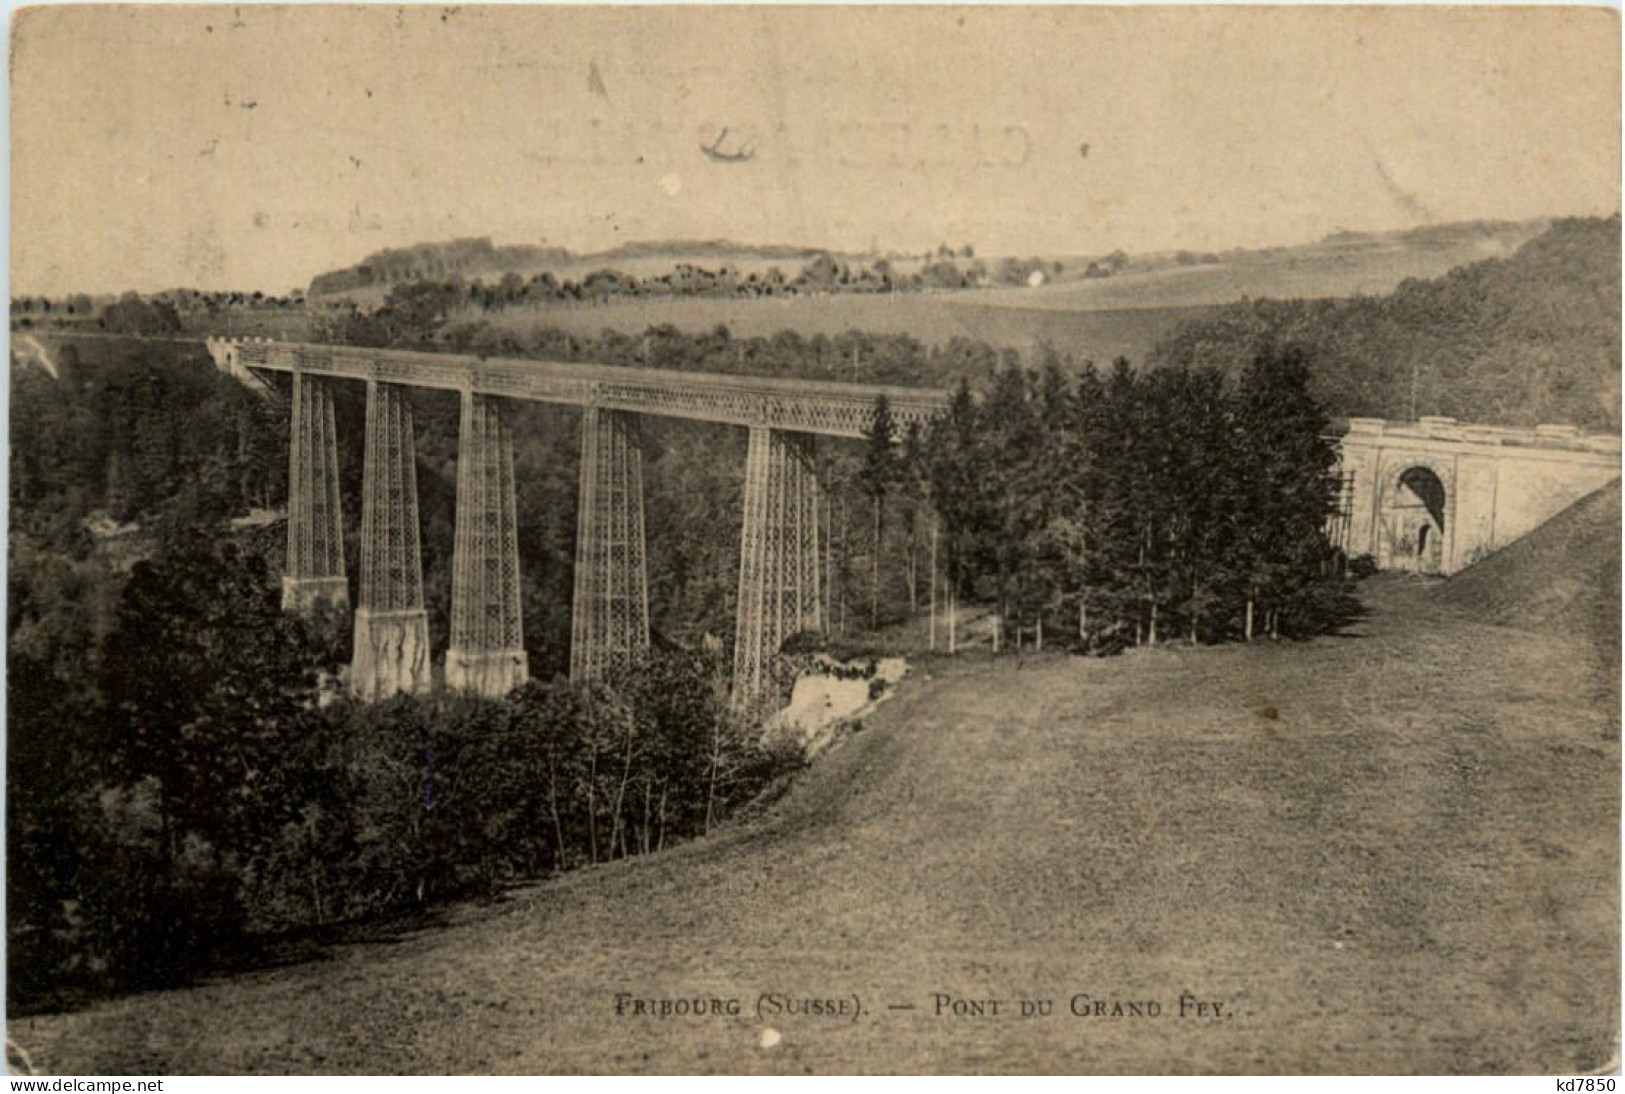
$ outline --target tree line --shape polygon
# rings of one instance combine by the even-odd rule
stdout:
[[[666,273],[640,276],[612,268],[594,270],[574,279],[545,271],[526,277],[510,270],[491,282],[455,274],[446,278],[426,277],[395,283],[374,309],[330,304],[319,310],[340,315],[386,316],[430,309],[444,317],[500,312],[508,309],[562,303],[682,297],[725,299],[771,298],[830,293],[897,293],[962,289],[994,285],[1025,286],[1035,273],[1046,279],[1063,273],[1063,262],[1036,258],[1003,258],[991,269],[979,258],[960,262],[953,257],[935,257],[908,269],[886,257],[855,264],[822,252],[791,274],[776,265],[763,270],[744,270],[728,265],[712,268],[682,262]],[[1128,263],[1119,251],[1103,262],[1091,262],[1085,277],[1109,277]]]
[[[1101,652],[1178,638],[1198,643],[1319,633],[1342,623],[1352,608],[1346,566],[1328,533],[1340,499],[1336,446],[1326,414],[1309,392],[1310,372],[1305,354],[1290,348],[1266,348],[1233,380],[1214,368],[1167,367],[1140,375],[1121,358],[1103,375],[1087,362],[1074,377],[1056,359],[1036,368],[1011,365],[996,371],[980,397],[963,380],[947,413],[925,431],[898,436],[885,403],[878,406],[858,481],[872,512],[872,603],[878,600],[881,556],[900,553],[909,602],[920,600],[921,514],[933,514],[938,526],[944,595],[990,603],[1002,627],[1047,628],[1056,639]],[[884,517],[889,502],[902,503],[904,542],[888,541]]]
[[[232,319],[257,316],[278,316],[290,320],[304,313],[305,301],[302,293],[278,296],[257,291],[213,291],[179,289],[144,295],[131,291],[119,295],[94,298],[84,293],[60,297],[34,296],[12,297],[10,305],[11,322],[19,329],[62,327],[80,329],[91,328],[112,333],[160,336],[191,330],[206,331]]]
[[[1621,225],[1618,217],[1562,219],[1507,257],[1484,259],[1430,279],[1408,279],[1389,294],[1334,299],[1241,301],[1179,326],[1153,353],[1149,365],[1213,366],[1234,375],[1268,344],[1297,344],[1316,362],[1310,390],[1336,414],[1405,419],[1436,413],[1478,423],[1527,426],[1557,422],[1616,433],[1620,427]]]

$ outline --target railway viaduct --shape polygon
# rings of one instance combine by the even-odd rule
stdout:
[[[520,608],[512,442],[502,405],[513,398],[573,405],[583,409],[570,668],[572,679],[591,679],[636,659],[650,644],[639,417],[665,415],[748,429],[736,627],[734,697],[747,702],[764,692],[770,663],[787,636],[821,628],[818,499],[814,444],[817,437],[862,438],[870,427],[877,397],[884,393],[898,426],[927,422],[947,407],[949,393],[935,390],[272,342],[208,340],[217,367],[267,394],[266,371],[292,376],[292,432],[284,608],[304,612],[323,602],[349,608],[331,384],[365,382],[367,395],[360,562],[351,681],[356,694],[371,699],[430,687],[430,652],[422,584],[412,417],[406,387],[459,391],[461,408],[450,642],[444,665],[447,685],[499,697],[528,677]],[[1348,555],[1372,555],[1379,568],[1450,574],[1530,531],[1573,502],[1620,476],[1620,438],[1580,434],[1574,427],[1497,428],[1426,416],[1413,423],[1354,417],[1339,438],[1343,493],[1331,533]]]
[[[570,676],[588,680],[635,659],[650,645],[639,417],[661,415],[748,428],[733,692],[744,703],[763,693],[772,659],[790,634],[821,629],[818,500],[814,447],[817,436],[860,438],[868,434],[877,398],[884,393],[898,428],[930,420],[946,406],[949,393],[934,390],[271,342],[210,340],[207,345],[218,367],[265,392],[264,371],[292,374],[288,542],[282,604],[290,611],[308,611],[321,602],[348,608],[349,585],[344,556],[332,383],[364,382],[367,393],[359,574],[351,684],[359,697],[377,699],[430,687],[429,640],[422,584],[412,415],[406,387],[458,391],[461,405],[450,639],[444,672],[448,685],[499,697],[528,677],[520,608],[512,439],[502,411],[506,399],[577,405],[583,411]]]

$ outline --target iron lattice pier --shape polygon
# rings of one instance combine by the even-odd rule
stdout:
[[[587,407],[583,414],[571,652],[571,679],[577,682],[600,678],[641,658],[649,648],[649,632],[641,451],[635,415]]]
[[[289,463],[289,489],[286,568],[283,580],[283,609],[308,615],[323,604],[340,609],[348,608],[349,595],[344,556],[337,446],[332,393],[324,380],[297,372],[293,374]]]
[[[413,426],[410,406],[403,388],[369,379],[367,397],[361,548],[360,592],[355,621],[351,686],[357,695],[368,700],[382,699],[399,692],[420,692],[430,688],[427,618],[423,600]]]
[[[528,677],[521,616],[515,485],[511,436],[498,400],[464,391],[461,406],[450,644],[445,663],[447,685],[493,697],[502,697]]]
[[[284,606],[301,611],[320,596],[342,603],[345,587],[332,400],[328,385],[338,378],[366,381],[368,394],[359,581],[351,685],[366,700],[427,689],[431,683],[408,388],[458,391],[462,397],[450,646],[445,665],[447,684],[493,696],[505,694],[528,674],[521,615],[512,439],[501,412],[502,399],[516,399],[579,406],[583,413],[570,666],[573,681],[595,680],[646,655],[650,640],[639,419],[647,413],[749,429],[736,627],[734,700],[752,706],[771,693],[774,664],[785,640],[799,631],[822,629],[825,612],[820,564],[819,487],[814,458],[815,436],[865,438],[882,395],[897,426],[926,425],[948,406],[949,394],[938,390],[558,362],[493,359],[367,348],[216,340],[209,350],[231,374],[257,378],[256,370],[294,373],[294,433],[290,469],[289,563]]]
[[[772,666],[785,640],[798,632],[822,629],[819,538],[819,493],[813,438],[764,428],[750,430],[744,487],[740,575],[737,610],[733,694],[736,705],[748,706],[768,697],[773,685]]]

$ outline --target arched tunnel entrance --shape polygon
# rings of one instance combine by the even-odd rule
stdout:
[[[1385,493],[1385,501],[1381,515],[1382,535],[1380,565],[1386,568],[1433,574],[1443,573],[1446,526],[1446,487],[1435,471],[1426,466],[1414,465],[1403,470]]]

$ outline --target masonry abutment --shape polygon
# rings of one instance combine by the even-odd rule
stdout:
[[[359,601],[355,617],[351,687],[360,698],[374,702],[401,692],[425,692],[431,687],[428,628],[423,596],[412,413],[403,388],[369,379],[367,397]]]
[[[1369,555],[1377,566],[1452,574],[1526,534],[1586,494],[1619,478],[1619,438],[1582,434],[1574,427],[1545,425],[1532,429],[1460,424],[1449,418],[1427,417],[1413,423],[1351,418],[1338,448],[1346,485],[1343,547],[1350,556]],[[1426,482],[1425,498],[1411,487]]]
[[[498,699],[524,682],[529,673],[521,619],[515,488],[511,434],[497,399],[464,391],[461,410],[450,641],[445,663],[446,685]]]

